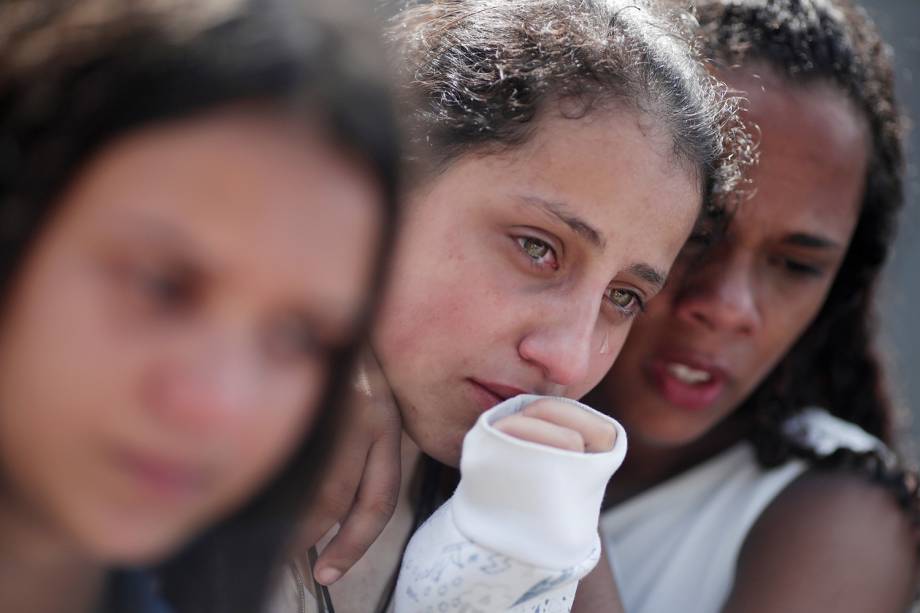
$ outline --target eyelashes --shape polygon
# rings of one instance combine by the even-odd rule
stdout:
[[[768,257],[769,264],[775,267],[783,273],[791,277],[799,279],[819,279],[825,276],[825,269],[823,266],[807,262],[803,260],[778,254]]]
[[[605,293],[605,299],[610,302],[613,306],[621,311],[627,316],[632,317],[645,310],[645,304],[641,296],[635,291],[619,288],[610,287]]]
[[[821,268],[798,261],[790,259],[783,259],[783,265],[786,270],[793,275],[806,277],[819,278],[823,276],[825,272]]]
[[[527,260],[529,265],[541,272],[551,273],[559,270],[560,264],[557,252],[550,242],[533,236],[520,235],[513,237],[522,254]],[[631,318],[644,310],[645,306],[644,300],[639,292],[633,290],[617,287],[608,287],[604,294],[604,301],[621,317]]]
[[[558,258],[555,249],[547,242],[534,237],[524,236],[519,236],[514,239],[526,256],[530,259],[530,263],[537,268],[544,269],[558,270],[559,266]]]

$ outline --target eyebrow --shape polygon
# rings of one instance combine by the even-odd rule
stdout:
[[[654,286],[656,291],[661,289],[666,282],[667,274],[656,269],[646,264],[640,263],[636,263],[627,268],[627,272],[637,276]]]
[[[172,247],[193,256],[200,256],[186,235],[178,228],[152,215],[137,213],[129,214],[116,214],[109,217],[108,222],[114,227],[119,227],[136,236],[138,242],[150,243]]]
[[[840,244],[828,238],[816,235],[804,233],[793,233],[785,237],[781,242],[796,246],[823,249],[841,249]]]
[[[575,232],[597,248],[603,250],[606,246],[606,240],[601,232],[587,222],[568,211],[568,207],[564,203],[549,201],[536,196],[526,195],[520,198],[525,203],[540,209],[559,219]],[[667,274],[645,263],[635,263],[627,268],[626,272],[634,275],[652,285],[656,291],[660,290],[666,282]]]
[[[110,216],[107,221],[113,225],[123,228],[138,236],[133,244],[148,244],[156,248],[165,247],[178,251],[182,260],[195,261],[194,274],[204,278],[216,277],[216,272],[214,266],[207,254],[198,251],[186,235],[178,228],[151,215],[133,213]],[[346,337],[357,324],[360,313],[350,314],[347,306],[334,300],[322,300],[315,304],[303,305],[297,309],[297,317],[319,330],[327,330],[332,326],[334,334],[326,336]],[[342,344],[337,340],[327,340],[331,344]],[[200,267],[201,260],[210,268]]]
[[[520,196],[520,200],[526,204],[536,207],[560,220],[573,231],[598,249],[603,250],[606,246],[606,240],[602,233],[589,223],[570,212],[565,204],[560,202],[549,201],[539,197],[530,195]]]

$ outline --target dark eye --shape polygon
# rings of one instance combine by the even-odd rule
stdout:
[[[814,266],[793,260],[787,259],[785,262],[785,266],[790,272],[799,275],[818,277],[822,276],[823,270]]]
[[[269,353],[276,358],[287,361],[298,360],[315,357],[325,350],[326,346],[320,339],[313,326],[303,318],[295,316],[288,316],[276,320],[267,333],[266,345]]]
[[[773,264],[780,267],[792,275],[798,277],[810,277],[815,278],[822,277],[824,273],[824,268],[799,260],[781,255],[776,255],[770,259]]]
[[[546,241],[531,237],[522,236],[515,238],[516,242],[524,252],[532,261],[536,265],[541,267],[548,266],[554,269],[558,268],[555,251]]]
[[[190,303],[194,297],[194,285],[190,276],[177,271],[161,270],[142,270],[135,271],[134,278],[134,285],[148,302],[157,309],[166,310],[173,310],[181,308]]]

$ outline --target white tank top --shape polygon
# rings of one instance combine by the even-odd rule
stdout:
[[[792,460],[768,471],[759,466],[751,443],[741,442],[702,464],[603,513],[600,520],[600,529],[627,613],[718,613],[732,588],[738,554],[752,525],[773,499],[808,467],[802,460]],[[786,423],[785,431],[823,454],[829,454],[841,446],[860,451],[877,449],[884,454],[890,453],[879,441],[859,428],[818,409],[810,409]]]

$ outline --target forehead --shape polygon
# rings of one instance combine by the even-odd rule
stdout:
[[[870,144],[868,127],[865,119],[841,91],[832,84],[821,81],[794,85],[767,68],[754,67],[721,74],[730,87],[741,92],[748,100],[745,117],[759,137],[760,162],[751,172],[755,196],[740,207],[738,222],[748,219],[757,220],[748,227],[764,230],[778,226],[810,226],[835,235],[836,239],[848,239],[857,218],[862,201]]]
[[[107,148],[82,174],[71,195],[78,223],[104,226],[137,235],[137,239],[166,248],[180,249],[233,280],[252,287],[322,296],[344,308],[355,299],[374,242],[380,213],[379,191],[368,173],[336,150],[312,129],[254,113],[233,111],[152,128],[124,138]]]
[[[680,163],[674,155],[669,137],[661,130],[644,123],[638,114],[624,110],[596,110],[583,117],[575,119],[548,113],[536,119],[531,137],[522,145],[500,153],[470,154],[457,160],[421,194],[437,193],[435,197],[451,204],[440,213],[453,219],[470,214],[455,197],[485,212],[525,208],[527,198],[558,204],[567,216],[581,220],[598,230],[608,258],[625,254],[666,272],[689,232],[699,212],[701,197],[695,174]]]

